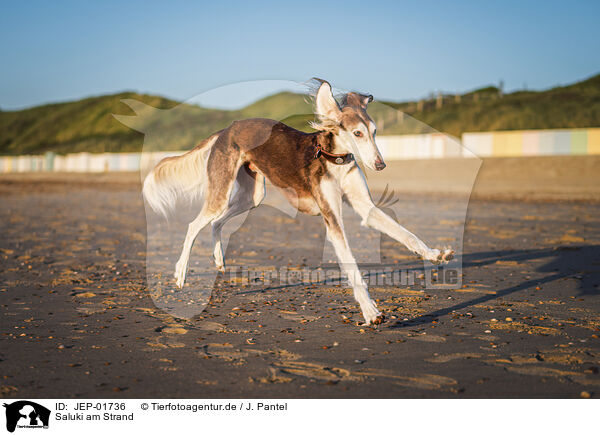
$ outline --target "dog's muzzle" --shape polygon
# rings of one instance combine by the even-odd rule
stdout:
[[[383,160],[378,159],[375,161],[375,165],[374,165],[376,170],[379,171],[383,170],[386,166],[386,165],[383,161]]]

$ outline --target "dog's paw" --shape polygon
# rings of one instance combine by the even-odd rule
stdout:
[[[186,267],[183,267],[178,264],[177,264],[174,276],[176,280],[176,286],[181,289],[183,286],[185,282],[186,274]]]
[[[370,324],[373,325],[377,325],[381,324],[385,321],[385,317],[383,314],[379,314],[374,320],[372,320]]]
[[[446,263],[450,261],[454,258],[454,250],[450,249],[446,249],[442,251],[442,257],[441,261]]]
[[[440,251],[436,259],[437,264],[443,264],[448,262],[453,259],[454,255],[454,251],[450,249],[447,249]]]
[[[363,307],[363,314],[365,321],[364,325],[378,325],[382,323],[385,319],[384,315],[377,309],[376,305],[373,301],[369,301],[371,302],[367,304]]]
[[[430,256],[427,259],[432,263],[436,265],[443,264],[447,263],[454,258],[454,251],[450,249],[438,250],[440,249],[433,249]]]

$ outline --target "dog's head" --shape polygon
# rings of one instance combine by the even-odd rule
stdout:
[[[336,146],[348,152],[355,153],[368,168],[375,170],[382,170],[386,166],[375,142],[376,126],[374,122],[367,112],[367,105],[373,100],[372,96],[352,92],[342,95],[340,106],[334,97],[330,83],[319,79],[321,83],[316,94],[315,103],[315,114],[318,121],[312,125],[317,129],[329,131],[333,134]]]

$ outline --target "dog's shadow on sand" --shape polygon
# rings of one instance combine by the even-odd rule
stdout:
[[[534,270],[545,274],[545,276],[535,279],[523,281],[515,285],[499,290],[492,294],[487,294],[434,311],[406,321],[399,321],[389,327],[396,328],[412,327],[430,323],[438,318],[472,306],[485,303],[522,291],[531,290],[543,285],[567,278],[574,278],[579,282],[577,296],[595,296],[600,295],[600,245],[580,245],[578,246],[563,246],[554,248],[480,252],[463,255],[463,270],[493,264],[498,261],[509,261],[522,262],[530,260],[548,260]]]
[[[428,313],[409,320],[392,323],[388,327],[393,329],[416,326],[430,323],[441,317],[472,306],[485,303],[522,291],[532,290],[539,286],[567,278],[575,278],[578,282],[578,290],[575,296],[595,296],[600,295],[600,245],[579,245],[577,246],[561,246],[553,248],[518,250],[489,251],[464,254],[462,267],[466,273],[470,269],[494,264],[498,261],[509,262],[507,261],[522,262],[533,260],[543,260],[542,264],[531,271],[545,274],[545,276],[535,279],[524,280],[515,285],[499,290],[492,294],[487,294]],[[305,285],[305,283],[298,283],[281,285],[239,292],[238,294],[258,293]],[[384,266],[399,267],[398,264]],[[324,282],[312,284],[327,284]]]

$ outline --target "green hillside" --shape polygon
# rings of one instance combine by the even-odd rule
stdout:
[[[577,83],[544,91],[520,91],[500,96],[497,88],[489,87],[456,97],[452,95],[443,96],[441,108],[436,107],[436,99],[422,102],[421,108],[417,102],[387,103],[391,106],[403,111],[439,131],[459,136],[464,132],[533,129],[600,127],[600,74]]]
[[[0,111],[0,155],[37,154],[50,150],[61,153],[82,151],[93,152],[140,151],[143,144],[149,149],[187,149],[211,133],[227,126],[234,120],[252,117],[266,117],[281,120],[297,128],[308,130],[307,121],[312,119],[311,107],[303,95],[283,92],[262,99],[240,110],[230,111],[204,108],[194,105],[181,104],[165,98],[129,92],[89,98],[78,101],[45,105],[18,111]],[[489,87],[461,95],[444,95],[427,101],[398,103],[384,102],[370,106],[369,111],[378,123],[380,134],[408,133],[427,130],[429,127],[458,136],[465,131],[475,131],[583,127],[600,127],[600,74],[589,79],[570,85],[537,92],[523,91],[500,96],[497,88]],[[413,121],[407,117],[398,117],[396,108],[425,124]],[[120,123],[112,114],[122,115]]]
[[[264,98],[241,110],[231,111],[201,108],[195,105],[182,104],[165,98],[129,92],[89,98],[78,101],[45,105],[19,111],[0,111],[0,154],[6,155],[27,154],[37,154],[49,151],[61,153],[74,152],[95,152],[140,151],[144,142],[143,132],[147,133],[145,145],[155,149],[184,149],[194,146],[198,141],[238,119],[263,116],[278,119],[288,118],[290,114],[310,113],[312,109],[301,94],[282,93]],[[307,125],[303,117],[301,123],[290,118],[285,121],[298,127]],[[125,116],[121,119],[127,126],[115,118],[113,114]]]
[[[27,154],[38,153],[50,150],[60,152],[83,151],[114,151],[139,149],[143,136],[125,127],[112,117],[111,113],[128,113],[127,108],[119,101],[124,98],[133,98],[141,100],[148,104],[161,108],[173,107],[176,103],[163,98],[129,93],[96,97],[73,102],[44,105],[20,111],[0,111],[0,154]]]

